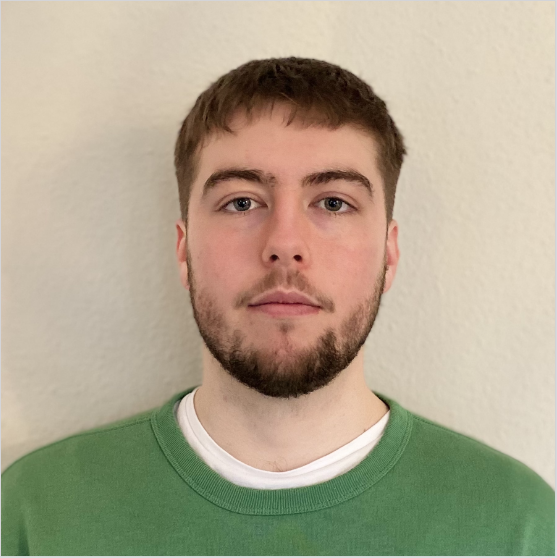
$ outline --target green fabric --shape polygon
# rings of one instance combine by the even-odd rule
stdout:
[[[174,415],[174,405],[190,390],[176,395],[160,409],[67,438],[26,455],[2,474],[2,555],[64,555],[554,555],[554,522],[555,494],[552,488],[524,464],[474,440],[409,412],[388,397],[377,394],[392,410],[382,440],[356,468],[327,482],[308,487],[280,490],[260,490],[238,487],[219,476],[200,460],[184,439]]]

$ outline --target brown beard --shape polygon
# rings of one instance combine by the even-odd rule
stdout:
[[[327,385],[352,362],[365,342],[372,328],[378,313],[384,286],[387,267],[385,263],[374,285],[374,293],[344,320],[337,332],[330,327],[318,339],[314,346],[300,351],[294,360],[281,360],[275,355],[244,346],[246,336],[239,328],[228,334],[224,316],[215,308],[214,299],[198,291],[188,250],[188,279],[190,286],[190,296],[194,317],[206,346],[213,356],[228,373],[238,381],[264,395],[277,398],[294,398],[310,393]],[[285,335],[291,327],[285,324],[280,328]]]

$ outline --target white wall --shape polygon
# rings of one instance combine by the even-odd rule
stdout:
[[[2,468],[27,452],[61,437],[160,405],[174,393],[200,382],[200,341],[186,292],[180,287],[174,253],[178,198],[172,163],[173,146],[179,126],[198,94],[221,74],[253,58],[293,55],[321,58],[342,65],[367,80],[386,101],[408,144],[409,154],[402,173],[394,215],[400,223],[402,260],[394,288],[385,297],[380,315],[367,344],[366,362],[369,387],[398,401],[411,410],[478,439],[528,464],[554,487],[554,204],[554,2],[10,2],[2,4],[2,349]]]

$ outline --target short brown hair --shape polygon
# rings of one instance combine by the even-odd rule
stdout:
[[[376,95],[368,84],[350,72],[327,62],[311,59],[292,57],[251,61],[222,76],[198,97],[192,109],[182,124],[175,147],[175,163],[182,219],[187,222],[190,194],[197,170],[197,157],[204,141],[210,134],[219,131],[233,132],[229,126],[230,119],[241,110],[251,119],[256,113],[277,103],[290,105],[291,110],[287,126],[295,120],[307,125],[323,126],[334,129],[344,125],[352,125],[369,133],[378,144],[379,154],[377,163],[385,186],[385,206],[388,223],[392,218],[396,188],[404,156],[406,152],[403,137],[388,112],[385,102]]]

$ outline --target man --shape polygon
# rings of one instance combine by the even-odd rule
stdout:
[[[381,297],[392,286],[399,258],[397,222],[392,218],[397,180],[406,151],[402,137],[383,103],[363,81],[337,66],[314,60],[291,58],[249,62],[221,78],[200,96],[180,130],[175,155],[182,219],[177,224],[177,256],[182,284],[189,290],[196,323],[204,341],[202,386],[179,393],[161,408],[49,445],[19,460],[3,474],[3,554],[160,555],[554,555],[554,492],[540,477],[523,464],[472,439],[410,413],[392,399],[369,391],[364,380],[363,346],[377,315]]]

